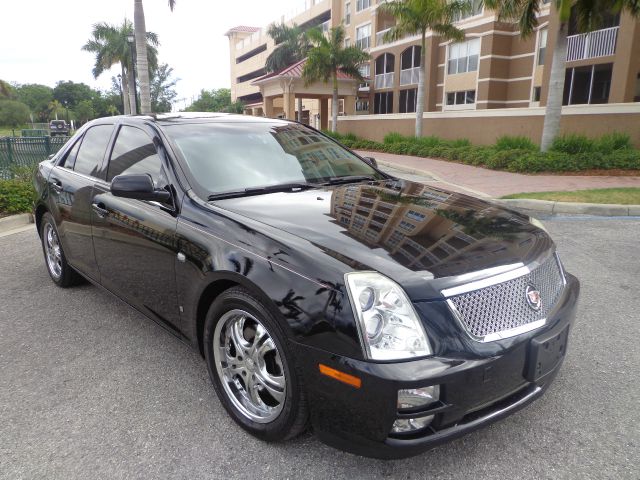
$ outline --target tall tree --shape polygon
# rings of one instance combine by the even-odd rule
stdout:
[[[12,86],[7,82],[0,79],[0,99],[14,99],[16,96],[15,88]]]
[[[14,128],[18,127],[26,123],[29,118],[29,107],[23,103],[15,100],[2,100],[0,103],[0,125],[5,125]]]
[[[124,113],[127,114],[136,112],[135,99],[135,83],[133,73],[134,66],[132,61],[131,46],[126,38],[133,33],[133,26],[130,21],[125,19],[122,25],[117,26],[105,23],[98,23],[93,26],[92,37],[81,49],[95,54],[95,63],[92,73],[96,79],[105,71],[109,69],[114,65],[119,64],[121,68],[122,87],[124,104]],[[157,64],[157,57],[158,35],[149,31],[146,35],[146,49],[152,64]]]
[[[420,67],[418,81],[415,130],[415,137],[421,137],[422,131],[426,69],[426,35],[428,31],[432,31],[446,40],[454,40],[459,41],[465,38],[464,32],[453,25],[454,21],[470,9],[470,2],[463,0],[397,0],[381,4],[379,10],[390,14],[395,18],[396,23],[385,36],[385,40],[397,40],[407,35],[421,34]]]
[[[569,24],[574,8],[579,28],[583,32],[589,32],[601,27],[604,14],[611,13],[615,14],[625,11],[637,18],[640,17],[640,2],[636,0],[553,0],[552,4],[556,11],[559,19],[556,35],[556,41],[553,48],[551,67],[541,144],[541,150],[546,151],[550,148],[555,137],[560,130],[560,124],[564,91],[565,75],[567,52],[567,39]],[[544,0],[485,0],[486,6],[498,12],[501,19],[518,22],[521,36],[526,38],[538,28],[538,15]]]
[[[337,128],[338,104],[338,72],[340,71],[355,78],[360,82],[364,81],[359,69],[360,64],[370,59],[369,54],[357,46],[344,47],[345,30],[341,25],[330,30],[326,36],[319,28],[313,28],[306,33],[312,46],[308,53],[308,57],[303,69],[303,77],[306,85],[315,81],[332,82],[332,125],[331,130],[335,132]]]
[[[27,105],[36,118],[41,122],[48,122],[49,105],[53,98],[53,91],[51,87],[45,85],[35,84],[25,84],[23,85],[19,85],[16,90],[17,100]]]
[[[150,79],[149,70],[149,60],[146,45],[146,39],[147,35],[143,4],[142,0],[134,0],[134,17],[135,33],[136,57],[136,63],[140,88],[140,109],[142,114],[147,114],[152,112],[151,107]],[[169,7],[172,12],[177,1],[174,0],[168,0]]]
[[[174,88],[179,79],[172,78],[173,70],[167,63],[161,65],[151,72],[150,85],[152,112],[170,112],[177,93]]]
[[[243,104],[240,102],[232,102],[230,89],[225,88],[221,88],[208,91],[203,89],[200,93],[199,97],[188,107],[184,110],[194,112],[217,112],[238,113],[242,113],[243,109]]]

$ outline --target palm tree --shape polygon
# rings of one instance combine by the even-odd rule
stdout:
[[[268,35],[274,40],[276,47],[268,57],[265,64],[265,68],[267,72],[277,72],[305,58],[311,46],[302,28],[294,24],[290,27],[284,23],[278,24],[274,23],[269,26],[267,31]],[[298,98],[298,121],[302,122],[302,98]]]
[[[459,41],[465,38],[464,32],[453,25],[454,20],[470,9],[470,2],[462,0],[397,0],[381,4],[379,10],[390,14],[396,19],[396,24],[385,36],[385,40],[392,41],[400,39],[407,35],[421,34],[420,66],[418,83],[416,113],[415,136],[419,138],[422,134],[422,127],[424,108],[424,99],[426,68],[426,34],[430,30],[447,40],[454,40]]]
[[[124,113],[128,114],[136,111],[135,98],[135,86],[131,53],[127,37],[133,33],[133,25],[126,18],[121,26],[115,26],[103,22],[93,25],[92,37],[81,49],[95,54],[96,58],[92,73],[96,79],[105,71],[109,69],[115,64],[119,64],[121,68]],[[147,35],[147,48],[152,64],[157,64],[157,52],[158,36],[150,31]]]
[[[553,49],[548,92],[541,143],[541,151],[547,151],[559,131],[564,90],[566,61],[567,55],[567,34],[573,8],[577,16],[578,25],[581,31],[586,32],[600,28],[604,13],[611,13],[615,14],[626,11],[636,18],[640,16],[640,3],[636,0],[617,0],[613,1],[591,0],[554,0],[553,5],[557,12],[559,19],[556,35],[556,41]],[[543,0],[485,0],[486,6],[498,12],[501,19],[518,22],[521,36],[525,38],[533,33],[538,25],[538,14],[543,4]]]
[[[360,82],[365,81],[358,68],[362,63],[369,60],[371,56],[359,47],[355,46],[344,47],[345,30],[341,25],[330,30],[326,36],[319,28],[313,28],[306,33],[312,46],[308,53],[308,57],[303,69],[303,77],[306,85],[315,81],[327,83],[331,80],[333,89],[332,102],[332,125],[331,129],[334,133],[337,129],[338,101],[338,82],[337,75],[340,71],[355,78]]]
[[[140,89],[140,110],[142,114],[146,114],[151,113],[151,103],[149,67],[150,61],[146,47],[146,40],[147,34],[146,29],[144,12],[142,0],[134,0],[134,17],[135,33],[136,57],[136,64]],[[169,8],[173,11],[177,0],[168,0]]]

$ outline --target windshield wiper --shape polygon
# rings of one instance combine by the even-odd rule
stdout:
[[[228,191],[212,194],[208,196],[208,201],[256,195],[278,192],[300,191],[315,187],[315,185],[308,183],[295,182],[293,183],[287,183],[271,185],[259,187],[252,187],[239,190]]]
[[[328,181],[322,183],[321,185],[336,185],[340,184],[353,183],[365,181],[372,181],[377,180],[373,176],[365,175],[354,175],[352,176],[331,177]]]

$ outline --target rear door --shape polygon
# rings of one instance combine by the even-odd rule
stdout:
[[[49,206],[55,220],[66,257],[71,265],[85,275],[95,280],[99,280],[99,274],[95,257],[91,231],[91,201],[94,184],[103,174],[103,161],[113,130],[113,125],[105,124],[91,127],[68,149],[56,166],[52,169],[49,179]]]
[[[179,316],[176,292],[175,265],[177,251],[176,246],[176,207],[171,199],[167,204],[117,197],[110,193],[110,181],[117,175],[148,173],[153,178],[156,188],[171,188],[169,177],[170,168],[158,137],[152,131],[130,125],[120,125],[107,165],[106,183],[96,183],[92,200],[93,208],[93,238],[97,262],[101,276],[101,283],[107,288],[175,330],[179,329]]]

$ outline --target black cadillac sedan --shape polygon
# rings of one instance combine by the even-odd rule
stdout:
[[[49,275],[59,287],[70,287],[83,278],[111,292],[201,352],[222,405],[239,425],[261,439],[275,441],[293,438],[309,426],[328,444],[362,455],[392,459],[413,455],[511,414],[542,395],[555,376],[563,360],[579,293],[579,281],[564,270],[553,243],[541,225],[525,216],[472,197],[394,178],[380,171],[373,159],[360,157],[314,129],[289,121],[217,114],[173,114],[150,116],[104,118],[87,124],[51,159],[40,163],[35,179],[37,194],[35,216]]]

